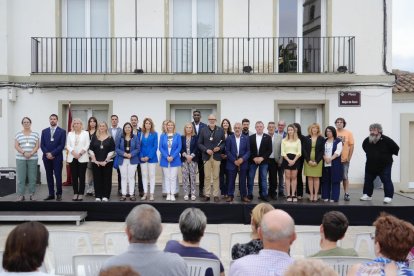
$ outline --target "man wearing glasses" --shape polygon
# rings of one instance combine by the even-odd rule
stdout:
[[[284,195],[284,187],[285,189],[284,182],[284,170],[281,165],[281,163],[280,159],[278,163],[277,161],[277,174],[279,183],[278,190],[278,195],[279,197],[283,197]],[[274,134],[282,137],[282,139],[285,138],[287,133],[285,131],[286,124],[284,120],[279,120],[278,123],[277,128]]]

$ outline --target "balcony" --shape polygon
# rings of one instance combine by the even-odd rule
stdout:
[[[31,37],[31,74],[186,74],[221,74],[225,75],[250,74],[259,74],[263,75],[280,74],[315,73],[354,73],[355,65],[355,36],[339,36],[335,37],[224,37],[202,38],[166,37],[95,37],[91,38],[71,37]]]

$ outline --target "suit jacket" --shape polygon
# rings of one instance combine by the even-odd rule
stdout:
[[[283,159],[281,155],[281,145],[283,137],[280,135],[278,135],[274,134],[273,149],[273,155],[275,160],[279,165],[282,163]]]
[[[53,141],[51,141],[51,134],[50,127],[46,128],[42,131],[41,138],[41,144],[40,146],[43,153],[43,160],[48,160],[46,156],[46,153],[50,152],[55,158],[54,160],[63,161],[63,156],[62,152],[65,147],[66,139],[66,131],[63,129],[57,126],[53,135]]]
[[[140,144],[137,135],[134,135],[131,140],[130,143],[130,154],[132,155],[130,161],[131,164],[136,165],[134,164],[139,164],[139,160]],[[125,143],[124,137],[121,137],[119,141],[118,145],[116,145],[116,153],[119,159],[118,165],[122,165],[123,164],[125,149],[124,143]]]
[[[157,148],[158,150],[158,136],[157,132],[151,132],[153,133],[149,133],[148,137],[144,139],[144,135],[142,132],[141,137],[141,142],[140,155],[139,153],[140,162],[144,162],[140,159],[143,157],[149,157],[148,163],[158,163]]]
[[[181,136],[177,133],[174,134],[170,153],[168,153],[168,135],[164,132],[160,137],[159,145],[159,149],[161,153],[160,162],[160,166],[163,167],[168,167],[169,164],[171,168],[172,167],[177,167],[181,166],[180,152],[182,147],[181,142]],[[173,157],[173,161],[172,162],[168,162],[167,157],[169,156]]]
[[[66,148],[68,151],[67,162],[70,163],[72,162],[74,157],[73,158],[72,152],[77,146],[78,150],[78,154],[82,149],[86,152],[77,160],[81,163],[84,163],[89,162],[89,157],[88,153],[90,142],[89,134],[86,130],[82,130],[79,136],[78,147],[76,144],[76,136],[75,132],[72,131],[68,133],[66,144]]]
[[[215,146],[216,147],[220,147],[219,151],[214,153],[213,156],[214,160],[219,161],[221,161],[221,153],[225,146],[225,137],[223,129],[221,127],[215,126],[215,130],[213,135],[211,132],[209,127],[207,127],[203,128],[200,132],[198,139],[198,147],[202,154],[202,160],[206,161],[210,159],[210,155],[207,152],[208,149],[213,150]],[[210,138],[211,134],[212,136],[212,140],[210,140]]]
[[[271,155],[272,151],[272,141],[271,137],[267,134],[263,132],[263,135],[259,149],[259,152],[257,152],[256,138],[256,134],[254,134],[249,137],[250,141],[250,161],[253,162],[253,158],[258,157],[263,157],[264,161],[263,162],[267,163],[270,155]]]
[[[317,141],[316,139],[315,154],[315,159],[316,163],[319,163],[323,158],[324,152],[324,148],[325,140],[322,136],[318,136]],[[311,136],[307,136],[306,138],[305,136],[304,142],[302,146],[302,150],[304,159],[308,162],[310,161],[310,158],[312,146],[312,141]]]
[[[194,122],[193,120],[192,124],[195,132],[198,138],[201,131],[204,127],[208,127],[207,126],[205,123],[201,122],[199,124],[199,128],[198,133]]]
[[[198,158],[199,152],[197,141],[198,139],[199,138],[195,135],[191,137],[190,146],[190,153],[193,157],[192,161],[197,162],[198,162]],[[186,138],[183,134],[183,136],[181,136],[181,145],[182,143],[181,152],[181,161],[184,162],[186,161],[186,157],[182,155],[187,152],[186,145]]]
[[[116,132],[115,137],[112,137],[114,140],[116,146],[118,144],[120,139],[122,135],[122,128],[118,127],[114,129],[116,129]],[[112,136],[112,132],[113,128],[109,128],[109,132],[110,136]]]
[[[238,168],[237,167],[234,163],[237,159],[241,157],[244,161],[240,166],[240,170],[247,170],[248,168],[248,161],[250,154],[250,146],[249,137],[245,135],[240,135],[240,137],[239,154],[237,156],[237,147],[236,138],[234,134],[231,135],[226,138],[226,144],[225,149],[227,157],[226,169],[229,170],[235,170]]]

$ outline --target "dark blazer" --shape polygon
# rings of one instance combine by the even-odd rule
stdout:
[[[226,138],[226,145],[225,149],[227,157],[226,169],[229,170],[237,170],[237,166],[233,163],[240,157],[245,161],[241,164],[240,169],[243,170],[247,170],[248,168],[248,161],[250,154],[250,144],[248,136],[244,135],[240,136],[239,154],[237,157],[237,149],[236,138],[234,134],[231,135]]]
[[[197,162],[198,162],[198,157],[199,151],[197,141],[198,141],[198,137],[195,135],[191,137],[190,146],[190,154],[194,156],[193,157],[192,161]],[[181,136],[181,141],[182,145],[181,150],[181,161],[184,162],[186,161],[186,157],[183,156],[184,153],[187,153],[186,144],[186,138],[183,134],[183,136]]]
[[[51,136],[50,127],[46,128],[42,131],[41,138],[41,144],[40,146],[43,153],[43,160],[48,160],[46,156],[46,153],[50,152],[55,158],[54,160],[63,161],[63,156],[62,152],[65,147],[66,143],[66,131],[63,129],[57,126],[54,133],[53,137],[53,141],[51,141]]]
[[[208,126],[204,123],[202,122],[199,123],[199,128],[198,132],[197,132],[194,121],[192,123],[194,130],[194,131],[198,138],[199,136],[199,135],[202,129]]]
[[[210,140],[211,132],[209,127],[204,127],[200,132],[198,139],[198,147],[202,154],[202,160],[206,161],[210,159],[210,155],[206,154],[208,149],[212,150],[215,147],[220,147],[219,151],[214,153],[213,156],[214,160],[219,161],[221,161],[221,151],[224,149],[225,145],[225,138],[223,129],[221,127],[215,126],[215,130],[213,135],[212,140]]]
[[[253,158],[258,157],[263,157],[264,161],[263,162],[267,163],[270,155],[271,155],[272,151],[272,139],[269,134],[263,133],[263,138],[262,136],[261,144],[259,150],[259,152],[257,152],[256,138],[256,134],[254,134],[249,137],[250,141],[250,161],[253,162]]]
[[[324,148],[325,140],[322,136],[318,136],[317,141],[316,139],[315,154],[315,159],[316,163],[319,163],[323,158],[324,152]],[[304,143],[302,143],[302,150],[304,159],[308,162],[310,161],[310,158],[312,146],[312,141],[311,136],[307,136],[304,140]]]
[[[331,168],[331,177],[330,181],[334,182],[338,182],[342,181],[343,177],[343,166],[341,162],[341,156],[338,156],[338,157],[333,160],[332,159],[330,170]],[[334,154],[337,148],[337,145],[343,142],[338,138],[333,141],[332,155]],[[324,147],[325,149],[325,144],[327,140],[328,139],[324,139]],[[326,178],[323,174],[323,178],[326,179]]]

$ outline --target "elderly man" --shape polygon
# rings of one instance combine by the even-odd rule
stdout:
[[[201,129],[198,140],[198,146],[202,154],[202,159],[204,162],[205,184],[204,191],[205,189],[205,201],[210,201],[211,189],[211,177],[213,180],[213,190],[214,202],[220,202],[219,191],[219,174],[221,159],[221,153],[224,148],[225,144],[225,139],[224,132],[222,128],[216,125],[216,118],[212,113],[208,117],[208,126]]]
[[[187,274],[187,267],[184,260],[178,255],[174,253],[169,253],[161,251],[157,248],[156,242],[160,235],[162,230],[161,217],[158,211],[150,205],[142,204],[133,208],[126,218],[126,233],[130,244],[126,252],[117,256],[113,256],[106,261],[102,269],[104,270],[110,267],[117,266],[130,266],[142,276],[147,275],[151,276],[160,275],[175,275],[179,276]]]
[[[391,178],[391,172],[393,160],[392,155],[398,155],[399,151],[399,146],[390,138],[384,135],[383,134],[383,130],[381,124],[375,123],[369,126],[370,135],[363,141],[362,147],[366,154],[365,177],[363,191],[363,195],[359,200],[365,201],[372,200],[373,188],[373,182],[376,177],[379,176],[384,186],[384,203],[388,204],[392,202],[394,191],[393,184]]]
[[[166,246],[164,251],[169,252],[176,253],[183,257],[192,257],[199,258],[214,259],[220,261],[219,258],[214,254],[200,247],[200,241],[204,234],[205,229],[207,224],[207,219],[203,211],[197,208],[186,208],[181,214],[179,220],[179,226],[183,237],[182,241],[171,240],[167,242]],[[221,262],[220,263],[220,268],[221,276],[224,276],[224,268]],[[212,275],[212,271],[207,270],[206,276]]]
[[[283,275],[286,270],[294,260],[288,254],[291,245],[296,238],[295,227],[293,219],[289,214],[282,210],[278,209],[267,212],[263,217],[258,232],[259,237],[263,242],[263,248],[258,254],[248,255],[237,260],[231,265],[229,275],[254,275],[258,276],[263,275]]]

